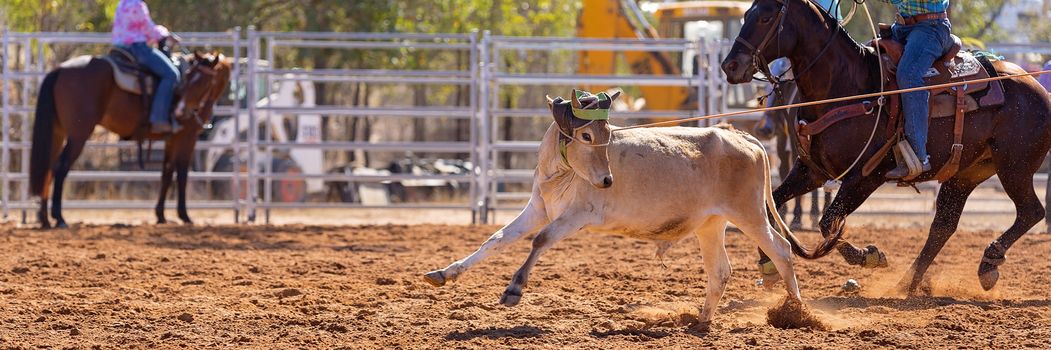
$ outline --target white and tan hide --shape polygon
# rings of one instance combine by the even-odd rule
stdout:
[[[783,232],[791,235],[772,206],[769,170],[765,151],[759,141],[746,133],[724,128],[668,127],[616,131],[603,120],[576,124],[571,129],[552,122],[542,141],[530,200],[521,213],[511,222],[496,232],[475,252],[443,269],[427,273],[424,280],[437,287],[453,280],[487,257],[523,237],[536,233],[528,259],[515,274],[499,301],[508,307],[519,303],[531,269],[545,250],[572,234],[613,234],[658,242],[659,254],[690,233],[697,236],[708,279],[707,297],[701,312],[701,322],[709,323],[732,271],[724,246],[726,223],[732,223],[769,255],[784,280],[790,298],[800,299],[789,243],[768,223],[768,211]],[[566,165],[559,153],[560,130],[567,134]],[[560,108],[557,102],[551,106],[557,122],[567,108]]]

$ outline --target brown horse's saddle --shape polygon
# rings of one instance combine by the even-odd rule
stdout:
[[[1004,104],[1004,92],[1000,81],[982,82],[954,87],[930,90],[930,117],[934,118],[954,116],[957,109],[957,89],[962,89],[964,94],[963,100],[965,104],[964,112],[969,112],[982,107],[998,106]],[[971,52],[961,51],[962,43],[959,37],[952,35],[954,44],[945,55],[938,59],[923,76],[927,86],[987,78],[995,75],[991,66],[986,66]],[[896,87],[896,69],[904,51],[904,44],[889,38],[889,26],[880,24],[884,36],[870,41],[869,46],[880,52],[888,84]]]
[[[972,83],[951,87],[930,90],[930,118],[954,117],[953,142],[949,161],[934,177],[942,183],[954,176],[960,167],[960,161],[963,148],[962,139],[966,113],[985,107],[1002,106],[1005,100],[1003,85],[998,80]],[[969,52],[961,51],[962,43],[958,36],[952,35],[954,44],[947,53],[938,59],[923,77],[927,86],[984,79],[998,76],[987,57],[980,58]],[[896,69],[904,50],[903,43],[890,39],[889,26],[881,25],[881,37],[870,42],[869,46],[878,52],[883,62],[886,84],[896,89]],[[862,168],[865,175],[871,172],[887,152],[893,140],[900,137],[904,124],[901,115],[899,96],[892,97],[888,135],[889,139],[885,147]],[[903,180],[907,183],[911,177],[907,177]],[[905,160],[896,158],[899,163]]]
[[[114,75],[114,79],[119,87],[123,90],[127,92],[139,95],[145,90],[147,95],[152,95],[155,84],[155,77],[150,73],[139,65],[131,53],[118,47],[113,47],[107,55],[100,57],[110,64],[113,69]]]

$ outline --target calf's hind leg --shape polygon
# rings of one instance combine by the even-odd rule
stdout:
[[[440,287],[453,280],[473,266],[495,252],[503,249],[523,236],[537,231],[548,222],[546,214],[539,203],[543,203],[537,198],[530,200],[525,209],[512,221],[497,231],[473,253],[457,261],[442,269],[429,272],[424,275],[424,280],[435,287]]]
[[[758,213],[738,218],[729,218],[747,236],[756,241],[761,251],[765,253],[774,264],[780,276],[786,283],[786,288],[790,297],[800,300],[800,293],[796,276],[792,262],[792,254],[790,244],[786,238],[776,233],[766,220],[766,211],[762,210]]]

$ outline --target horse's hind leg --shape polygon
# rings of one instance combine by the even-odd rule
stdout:
[[[1026,164],[1021,162],[1003,162],[997,158],[994,151],[994,160],[998,165],[997,174],[1006,193],[1014,203],[1016,208],[1016,218],[1012,226],[985,249],[978,271],[979,280],[984,290],[991,290],[996,284],[999,277],[998,266],[1004,262],[1007,250],[1030,229],[1043,219],[1045,212],[1044,208],[1035,192],[1033,185],[1033,175],[1036,169],[1027,169],[1017,164]],[[1036,160],[1027,164],[1035,164],[1029,167],[1039,166],[1040,161]]]
[[[897,287],[899,291],[906,293],[912,293],[922,280],[925,273],[945,244],[955,232],[958,226],[959,220],[968,197],[979,184],[996,172],[991,161],[987,161],[964,170],[964,171],[942,185],[939,191],[936,204],[936,215],[931,225],[928,238],[920,253],[910,268],[902,278]]]
[[[54,169],[54,191],[52,201],[51,215],[56,221],[56,227],[60,228],[64,228],[68,227],[63,217],[61,212],[64,181],[70,170],[72,164],[79,156],[83,150],[87,137],[75,137],[71,135],[67,140],[66,144],[61,153]]]

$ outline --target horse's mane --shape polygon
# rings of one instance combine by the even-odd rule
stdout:
[[[840,37],[851,44],[861,56],[865,56],[871,52],[858,42],[847,32],[846,28],[841,25],[840,21],[836,18],[827,10],[823,7],[817,4],[812,0],[800,0],[809,6],[815,9],[821,16],[826,25],[828,25],[832,30],[837,31],[835,35]],[[838,6],[841,1],[834,1],[832,6]]]

